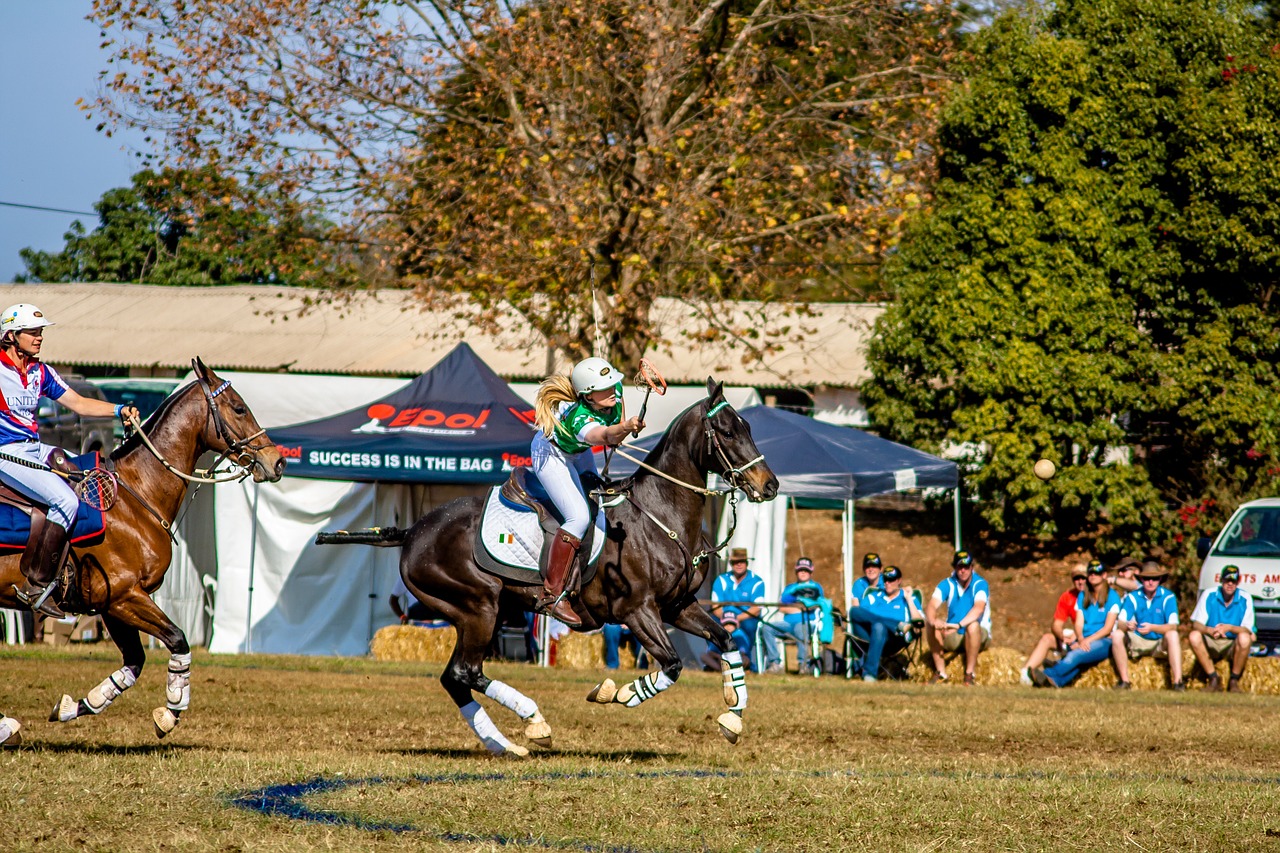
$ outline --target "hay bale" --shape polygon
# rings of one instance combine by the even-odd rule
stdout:
[[[371,642],[371,651],[375,659],[381,661],[416,661],[446,664],[452,653],[456,638],[456,632],[452,627],[430,628],[412,625],[390,625],[379,630]]]
[[[1006,647],[993,647],[979,655],[975,676],[979,685],[1015,685],[1019,683],[1019,672],[1025,660],[1025,655],[1014,649]],[[919,656],[911,663],[910,676],[913,681],[926,682],[933,676],[934,667],[927,645],[921,644]],[[948,657],[946,668],[947,677],[954,683],[962,684],[964,679],[964,658],[963,653]]]
[[[599,633],[583,634],[571,632],[555,641],[555,666],[578,670],[596,670],[603,669],[603,635]]]

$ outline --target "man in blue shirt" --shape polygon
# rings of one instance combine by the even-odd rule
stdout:
[[[947,681],[945,654],[963,649],[965,665],[964,684],[972,687],[976,682],[975,672],[979,654],[989,646],[991,625],[988,584],[976,571],[974,558],[966,551],[956,551],[953,560],[953,574],[942,580],[935,589],[925,609],[926,635],[935,671],[929,683],[938,683]],[[938,615],[939,608],[945,606],[946,618]]]
[[[909,593],[903,591],[901,570],[895,566],[888,566],[882,574],[884,585],[883,590],[873,588],[867,592],[859,609],[874,617],[869,627],[869,636],[867,648],[863,661],[863,682],[875,682],[878,678],[881,659],[884,654],[894,655],[911,642],[911,622],[924,621],[924,615],[916,608],[914,600]]]
[[[1118,677],[1115,689],[1130,689],[1128,662],[1147,655],[1168,659],[1172,690],[1181,691],[1185,689],[1182,677],[1181,643],[1178,631],[1179,620],[1176,596],[1162,584],[1168,575],[1156,561],[1148,560],[1143,563],[1137,578],[1141,586],[1123,597],[1119,616],[1112,634],[1111,653]]]
[[[869,589],[884,590],[884,584],[881,574],[882,568],[882,561],[880,556],[876,553],[869,552],[864,555],[863,562],[863,568],[864,576],[853,582],[851,593],[851,606],[859,606]]]
[[[716,605],[711,608],[711,613],[723,621],[727,617],[731,617],[738,622],[738,629],[732,632],[735,645],[746,660],[750,663],[750,652],[753,647],[762,609],[754,603],[764,599],[765,587],[763,579],[748,570],[749,555],[746,548],[736,547],[731,550],[729,561],[730,570],[718,576],[712,584],[712,600],[716,602],[739,602],[735,604]],[[708,654],[703,659],[707,664],[707,657],[715,652],[714,648],[709,645]],[[775,671],[782,670],[779,665]]]
[[[1192,623],[1189,639],[1193,653],[1202,670],[1209,675],[1205,689],[1214,693],[1221,689],[1220,679],[1212,662],[1230,656],[1230,674],[1228,692],[1242,692],[1240,684],[1256,631],[1253,603],[1250,595],[1239,588],[1240,570],[1236,565],[1227,565],[1221,572],[1219,586],[1215,589],[1207,589],[1200,596],[1191,617]]]
[[[790,637],[796,639],[798,669],[803,673],[809,666],[810,631],[819,628],[818,601],[825,596],[820,584],[813,580],[813,564],[809,557],[798,557],[795,567],[796,581],[783,589],[779,601],[778,616],[760,625],[759,635],[764,647],[767,664],[766,672],[780,671],[783,667],[777,641],[779,637]]]

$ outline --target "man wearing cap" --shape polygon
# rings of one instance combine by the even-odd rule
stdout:
[[[1200,596],[1191,617],[1192,624],[1189,639],[1192,650],[1201,668],[1208,676],[1206,688],[1209,692],[1221,690],[1220,679],[1216,672],[1213,661],[1229,658],[1230,672],[1228,692],[1241,692],[1240,681],[1249,658],[1250,650],[1256,632],[1253,602],[1250,595],[1239,588],[1240,568],[1229,564],[1221,571],[1219,587],[1205,590]]]
[[[926,633],[935,671],[930,683],[946,682],[947,678],[945,670],[945,653],[963,650],[965,665],[964,685],[971,686],[976,683],[975,673],[979,654],[989,646],[991,625],[988,583],[976,571],[974,558],[968,551],[960,550],[953,555],[953,574],[942,580],[935,589],[925,609]],[[946,608],[946,619],[937,614],[943,604]]]
[[[892,655],[907,647],[911,640],[911,622],[924,622],[924,615],[917,608],[911,594],[903,591],[902,572],[897,566],[888,566],[882,573],[884,588],[880,590],[872,588],[868,591],[859,610],[863,614],[872,617],[868,627],[867,647],[862,666],[864,682],[875,682],[878,678],[881,660],[885,654]]]
[[[1056,649],[1064,655],[1077,637],[1074,628],[1077,600],[1085,590],[1088,567],[1096,566],[1101,567],[1101,563],[1093,559],[1087,566],[1078,564],[1072,571],[1072,587],[1062,593],[1056,606],[1051,625],[1051,631],[1042,635],[1020,672],[1020,682],[1026,686],[1032,686],[1033,682],[1030,676],[1030,671],[1043,665],[1050,651]]]
[[[755,602],[761,601],[766,593],[763,579],[748,570],[749,555],[746,548],[736,547],[731,550],[729,560],[729,571],[718,576],[712,584],[712,601],[717,602],[739,602],[735,604],[714,605],[710,612],[722,621],[728,616],[737,621],[737,630],[731,632],[738,651],[749,660],[751,649],[754,645],[761,609]],[[714,653],[715,648],[709,645],[708,654]]]
[[[869,552],[864,555],[863,562],[863,577],[853,582],[851,593],[851,607],[859,606],[868,591],[874,589],[884,590],[884,585],[881,577],[882,563],[881,557],[876,553]]]
[[[1172,689],[1178,692],[1185,689],[1182,677],[1181,645],[1178,630],[1179,621],[1176,596],[1162,585],[1168,574],[1157,561],[1149,560],[1144,562],[1137,576],[1142,588],[1126,595],[1122,598],[1120,613],[1113,631],[1111,653],[1118,677],[1115,689],[1130,689],[1128,662],[1148,655],[1168,658]]]
[[[764,647],[767,664],[766,672],[782,671],[783,667],[778,645],[778,637],[790,637],[796,640],[798,669],[803,673],[809,666],[810,631],[817,626],[818,601],[825,596],[820,584],[813,580],[813,564],[809,557],[798,557],[795,568],[796,581],[783,589],[779,600],[778,615],[760,625],[759,635]]]

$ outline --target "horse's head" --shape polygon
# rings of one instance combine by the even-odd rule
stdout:
[[[707,378],[708,397],[702,405],[702,424],[707,462],[710,470],[718,474],[732,486],[742,490],[753,503],[775,498],[780,484],[752,439],[750,426],[724,398],[722,384]]]
[[[205,429],[205,440],[211,449],[251,472],[255,481],[279,481],[287,463],[272,440],[268,437],[243,399],[232,387],[230,381],[221,380],[198,358],[194,358],[192,365],[202,392],[209,405],[208,422]]]

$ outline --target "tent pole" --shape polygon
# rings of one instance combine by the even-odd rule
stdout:
[[[961,492],[959,482],[953,491],[954,515],[953,525],[954,533],[954,550],[959,552],[962,548],[961,525]]]
[[[844,502],[844,510],[842,514],[842,571],[844,586],[844,602],[846,615],[852,605],[852,594],[854,555],[854,529],[855,517],[854,500],[850,499]]]
[[[248,591],[248,595],[246,615],[246,634],[245,649],[246,653],[252,653],[252,603],[254,588],[254,582],[256,555],[256,543],[258,528],[258,515],[259,483],[255,481],[252,507]]]

